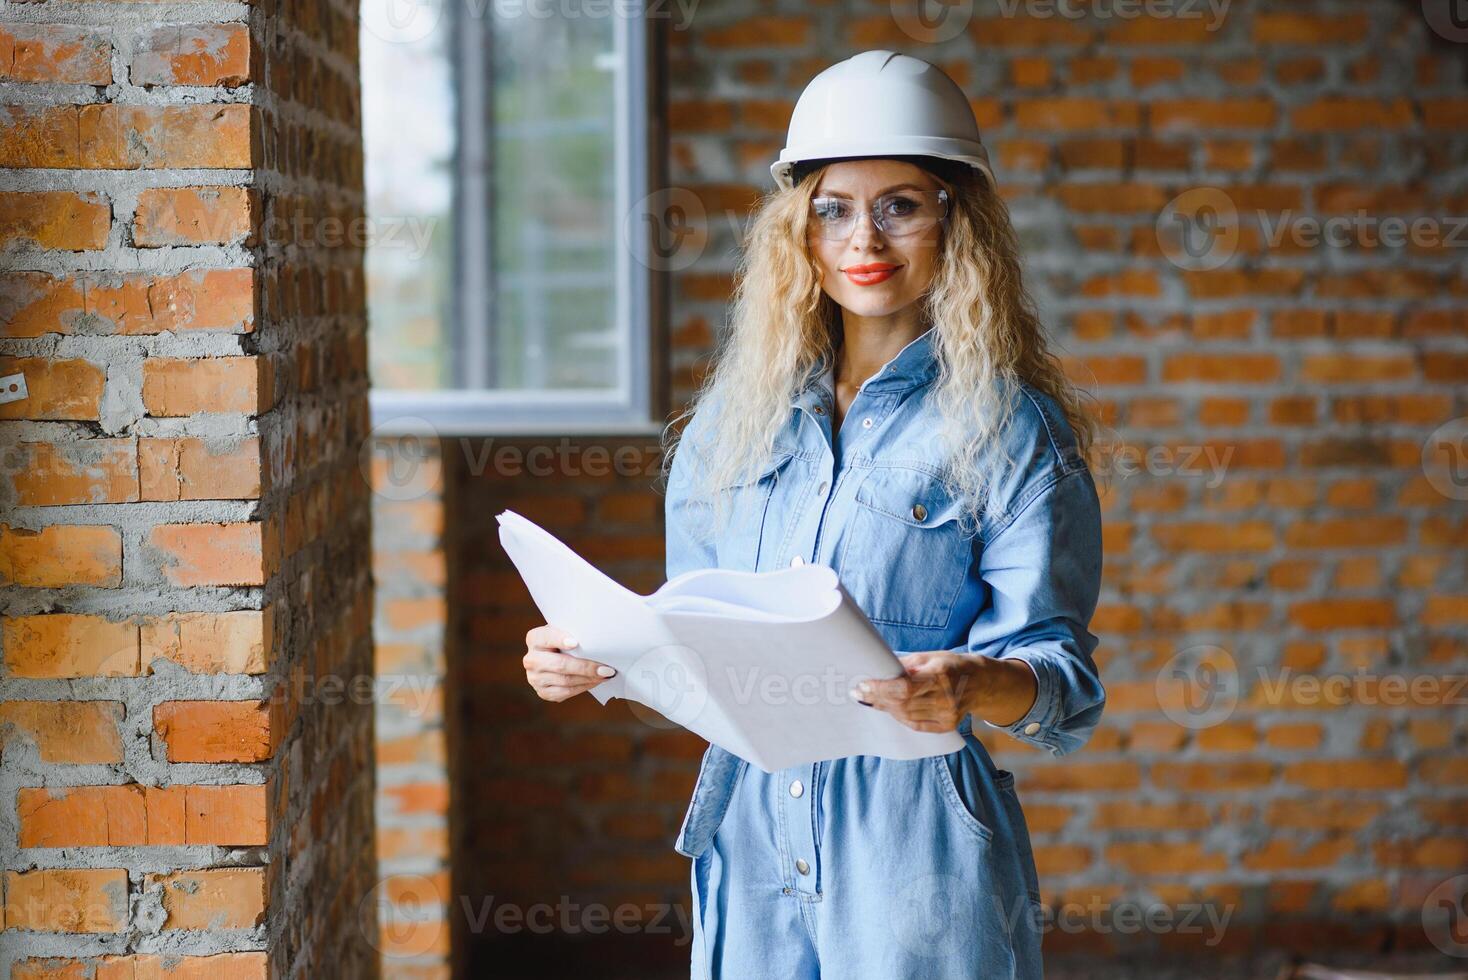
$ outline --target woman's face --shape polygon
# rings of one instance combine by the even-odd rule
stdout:
[[[936,269],[942,225],[935,223],[923,231],[900,238],[876,228],[869,211],[877,198],[888,198],[887,214],[901,214],[915,206],[932,207],[941,184],[928,172],[908,162],[885,159],[841,161],[825,167],[813,197],[813,211],[824,208],[827,214],[855,214],[857,220],[848,237],[833,241],[822,236],[816,214],[812,214],[808,227],[808,244],[821,272],[821,287],[843,310],[862,317],[888,317],[916,303],[929,287]],[[877,267],[862,275],[862,266]]]

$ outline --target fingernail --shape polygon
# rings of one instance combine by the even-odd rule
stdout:
[[[579,646],[579,641],[571,637],[565,637],[562,642],[562,648],[567,649],[574,648]]]
[[[608,665],[598,665],[597,672],[600,676],[607,677],[615,676],[616,672],[615,668]]]
[[[863,692],[856,688],[853,688],[848,692],[850,697],[854,700],[861,702]]]

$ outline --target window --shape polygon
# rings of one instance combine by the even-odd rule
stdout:
[[[460,0],[400,4],[366,0],[361,32],[367,213],[371,232],[366,254],[373,420],[378,433],[581,433],[654,431],[653,326],[662,310],[653,290],[663,288],[646,261],[647,221],[626,220],[654,187],[650,133],[655,132],[648,17],[619,3],[569,9],[559,5]]]

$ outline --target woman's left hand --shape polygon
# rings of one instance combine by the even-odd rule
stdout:
[[[946,651],[924,651],[901,656],[907,675],[896,679],[863,681],[852,692],[852,696],[890,714],[907,726],[922,732],[945,732],[955,730],[966,714],[974,713],[987,717],[994,714],[1014,720],[1027,714],[1037,692],[1032,669],[1022,662],[977,655],[961,655]]]

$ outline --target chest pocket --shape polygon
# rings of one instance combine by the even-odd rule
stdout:
[[[949,495],[937,477],[923,471],[900,467],[876,467],[865,477],[855,493],[856,505],[841,548],[840,580],[873,622],[933,629],[946,627],[967,573],[972,536],[964,536],[960,528],[961,502]]]
[[[781,530],[778,509],[771,505],[782,478],[787,480],[793,471],[791,464],[794,456],[777,448],[756,477],[750,480],[725,486],[721,491],[725,496],[726,517],[717,534],[716,551],[720,568],[750,571],[758,570],[762,553],[768,555],[777,549]]]

